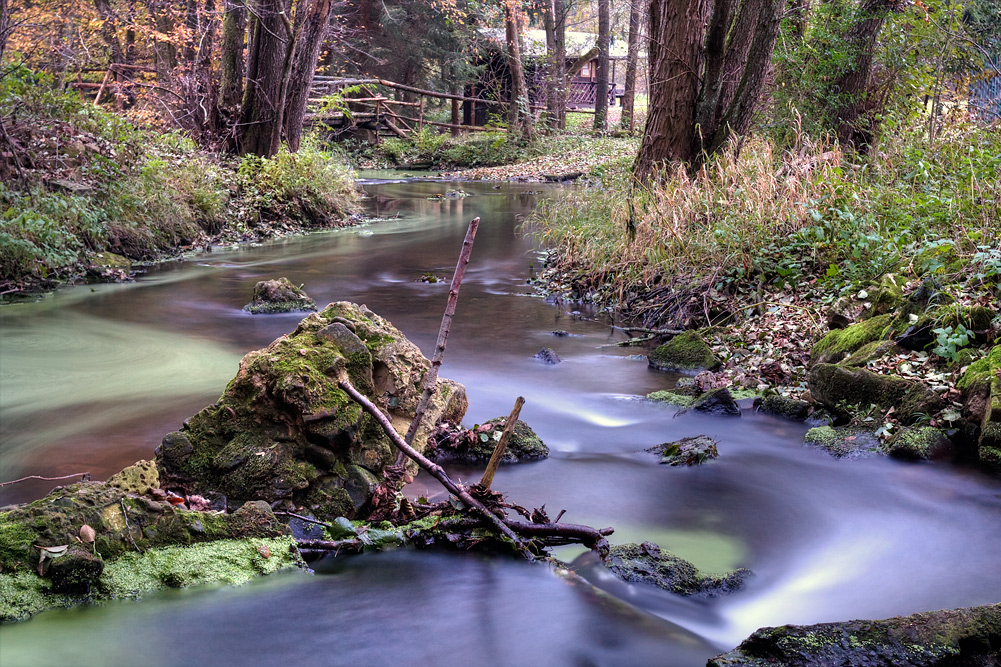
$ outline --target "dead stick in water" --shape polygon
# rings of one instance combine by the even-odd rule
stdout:
[[[337,384],[378,421],[387,435],[401,452],[414,461],[422,468],[434,477],[451,493],[468,506],[476,510],[499,531],[510,540],[521,554],[529,559],[533,558],[521,540],[501,519],[449,478],[443,468],[425,457],[411,446],[396,430],[387,416],[365,396],[358,391],[350,382],[342,370]]]
[[[459,291],[464,274],[465,268],[469,261],[473,243],[480,219],[476,217],[470,222],[462,246],[450,287],[447,304],[441,323],[434,353],[430,367],[425,376],[423,392],[410,425],[404,439],[407,445],[412,445],[417,431],[436,388],[438,371],[442,363],[447,339],[456,308]],[[396,461],[397,465],[403,464],[404,454],[402,449]]]
[[[507,443],[518,419],[522,407],[525,401],[523,397],[519,396],[516,400],[513,409],[508,418],[501,436],[494,450],[479,484],[488,489],[489,489],[497,469],[503,457]]]
[[[33,479],[47,481],[55,481],[73,478],[74,477],[80,477],[83,479],[89,479],[90,472],[86,472],[82,473],[77,473],[63,476],[53,477],[46,477],[34,475],[29,476],[18,479],[0,483],[0,487],[14,484]]]

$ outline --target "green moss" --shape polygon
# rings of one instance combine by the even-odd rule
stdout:
[[[849,367],[864,367],[871,361],[877,360],[893,353],[897,349],[896,345],[892,341],[880,340],[876,340],[862,346],[856,350],[846,359],[841,362],[841,365]]]
[[[646,399],[667,403],[681,407],[688,407],[694,402],[695,398],[693,397],[669,391],[657,391],[646,395]]]
[[[11,520],[10,513],[1,513],[0,518],[0,572],[14,572],[24,569],[29,569],[34,565],[33,561],[37,556],[32,555],[32,545],[37,538],[35,533],[21,522]]]
[[[729,387],[728,390],[731,396],[735,400],[740,400],[759,397],[760,393],[757,390],[748,388],[738,387]]]
[[[51,582],[31,572],[6,573],[6,569],[0,576],[0,623],[8,623],[22,620],[47,609],[71,604],[71,600],[66,596],[54,594],[51,590]]]
[[[868,406],[874,404],[886,409],[894,407],[897,414],[904,423],[911,423],[923,415],[931,415],[946,407],[943,399],[919,382],[895,376],[878,374],[860,368],[852,369],[833,364],[817,363],[810,371],[808,378],[810,390],[815,399],[832,410],[843,410],[845,406]]]
[[[648,357],[651,366],[660,370],[690,372],[704,370],[712,370],[719,367],[720,363],[713,353],[711,348],[705,343],[697,331],[691,330],[679,335],[653,350]]]
[[[952,445],[948,438],[941,430],[928,426],[901,429],[884,443],[883,450],[888,454],[896,458],[911,460],[927,460],[946,457],[952,453]]]
[[[882,339],[894,319],[893,315],[888,313],[874,317],[844,329],[832,330],[814,346],[811,352],[811,363],[836,363],[867,344]]]
[[[206,584],[240,585],[258,576],[270,574],[282,569],[298,567],[303,565],[291,536],[274,539],[219,540],[186,547],[168,547],[141,553],[127,554],[107,566],[101,580],[105,595],[111,598],[135,597],[167,587],[180,588]]]
[[[836,458],[855,458],[880,451],[880,440],[874,436],[872,430],[861,427],[852,427],[842,426],[838,427],[826,426],[820,426],[808,430],[804,437],[804,442],[809,445],[820,447]]]
[[[957,388],[965,393],[971,391],[987,391],[998,370],[1001,369],[1001,345],[996,345],[990,351],[987,356],[971,364],[957,383]]]

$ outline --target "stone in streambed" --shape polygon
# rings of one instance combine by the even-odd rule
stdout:
[[[874,433],[872,429],[854,426],[821,426],[808,430],[804,437],[804,442],[808,445],[816,446],[823,449],[836,459],[855,459],[881,452],[881,444],[879,439]]]
[[[740,589],[751,571],[743,568],[721,575],[702,573],[691,563],[649,542],[613,545],[603,560],[603,564],[617,576],[627,582],[651,584],[683,596],[706,598],[714,597]]]
[[[507,417],[497,417],[469,430],[461,428],[440,430],[435,438],[436,448],[428,455],[434,460],[440,462],[484,463],[490,459],[507,421]],[[509,436],[502,459],[502,463],[512,463],[525,462],[543,459],[549,456],[548,447],[527,423],[518,420]]]
[[[928,426],[903,428],[889,438],[883,446],[883,450],[891,457],[907,460],[934,460],[951,458],[955,453],[955,446],[945,433],[939,429]]]
[[[719,388],[705,393],[694,401],[689,409],[699,412],[720,416],[740,416],[741,412],[739,407],[727,388]]]
[[[242,309],[253,314],[270,313],[282,313],[308,311],[316,311],[316,304],[301,288],[296,286],[287,278],[283,277],[275,280],[261,281],[256,284],[254,290],[253,300]]]
[[[754,407],[760,412],[777,416],[796,421],[803,421],[811,414],[812,406],[809,402],[775,394],[754,400]]]
[[[985,666],[1001,664],[1001,603],[979,607],[927,612],[881,620],[858,620],[802,626],[790,625],[757,629],[734,650],[709,660],[707,667],[763,667],[775,665],[786,667],[864,666],[875,667],[934,667]]]
[[[562,362],[562,360],[556,352],[552,348],[544,348],[534,355],[534,358],[550,365],[556,365]]]
[[[218,492],[235,504],[245,500],[286,501],[325,521],[338,516],[361,518],[375,488],[383,481],[386,468],[395,462],[396,453],[380,425],[338,386],[338,376],[345,372],[354,386],[387,412],[401,432],[406,431],[420,398],[423,377],[431,364],[416,347],[386,320],[362,306],[341,301],[302,319],[295,331],[244,357],[239,371],[217,403],[206,408],[187,421],[181,431],[166,435],[156,454],[165,485],[192,493]],[[439,421],[459,422],[468,404],[463,386],[441,378],[414,442],[421,451]]]
[[[662,444],[646,450],[662,456],[660,463],[675,466],[689,466],[702,464],[710,460],[718,458],[718,443],[707,435],[700,435]]]

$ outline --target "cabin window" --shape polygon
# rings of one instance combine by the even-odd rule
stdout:
[[[579,75],[581,77],[590,79],[592,76],[592,62],[587,62],[582,68]]]

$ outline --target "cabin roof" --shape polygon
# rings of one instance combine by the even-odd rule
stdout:
[[[568,58],[579,57],[595,46],[597,42],[597,34],[584,32],[566,31],[566,53]],[[540,29],[529,29],[522,32],[523,42],[523,55],[527,57],[541,57],[546,55],[546,40],[545,31]],[[498,45],[503,46],[506,40],[505,30],[501,28],[482,28],[478,32],[489,41]],[[622,39],[616,39],[612,37],[609,50],[609,57],[615,59],[625,59],[627,55],[627,42]],[[642,52],[640,57],[645,57]]]

